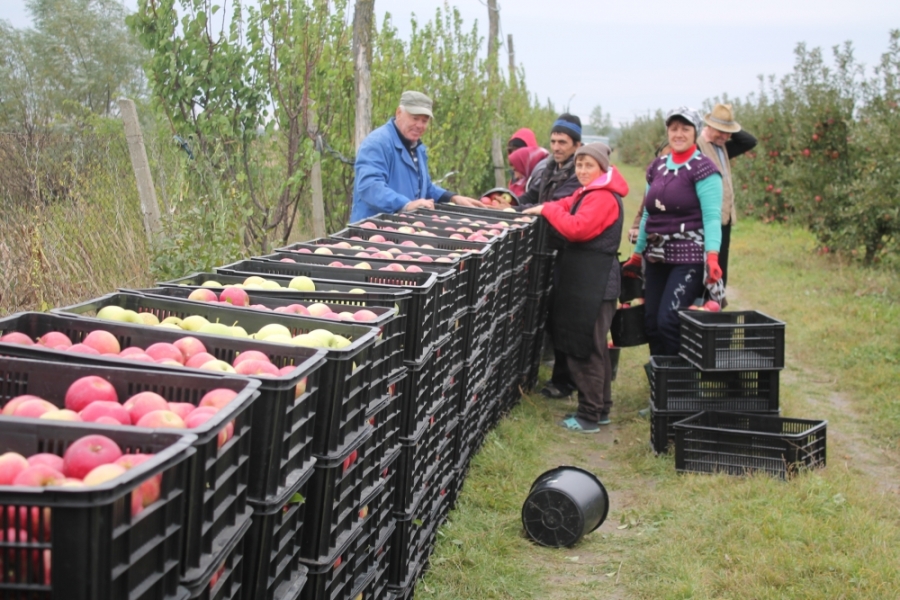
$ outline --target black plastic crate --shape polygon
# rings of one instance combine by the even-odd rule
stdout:
[[[338,455],[317,458],[306,501],[309,521],[304,525],[300,558],[315,562],[328,562],[327,558],[343,545],[344,541],[357,530],[360,523],[358,509],[365,483],[365,467],[362,452],[365,444],[374,432],[367,424],[365,430]]]
[[[284,598],[297,598],[307,578],[307,567],[299,563],[300,541],[305,520],[305,499],[308,494],[308,483],[314,471],[311,464],[290,490],[290,496],[287,503],[270,505],[250,502],[254,509],[252,525],[247,535],[245,551],[244,597],[263,600],[278,600]]]
[[[531,256],[526,264],[522,264],[512,271],[512,277],[510,281],[510,292],[507,306],[511,309],[523,302],[527,295],[528,285],[528,279],[529,273],[528,268],[531,263]]]
[[[612,320],[610,331],[615,346],[620,347],[631,347],[641,345],[648,343],[648,339],[645,331],[645,304],[637,305],[617,309]]]
[[[428,557],[426,549],[426,544],[431,524],[418,516],[407,519],[398,520],[391,541],[391,555],[389,561],[389,587],[403,589],[415,584]]]
[[[538,373],[541,361],[544,337],[544,330],[539,328],[531,332],[526,332],[524,336],[523,343],[524,347],[523,352],[526,363],[523,369],[523,388],[527,390],[533,389],[537,385],[538,377]]]
[[[244,518],[229,529],[230,537],[217,551],[213,558],[212,568],[197,579],[183,579],[180,585],[187,590],[189,599],[206,600],[241,600],[247,597],[244,579],[247,536],[252,525],[252,519],[249,513]]]
[[[401,315],[395,306],[364,306],[378,317],[372,321],[358,322],[343,321],[349,323],[378,328],[379,332],[372,349],[372,379],[376,380],[402,367],[403,349],[406,332],[406,314]],[[120,291],[154,297],[164,297],[181,299],[190,302],[195,302],[187,298],[196,288],[178,287],[157,287],[137,290],[121,289]],[[297,303],[297,299],[283,293],[278,297],[264,293],[259,293],[249,290],[248,295],[252,306],[263,306],[271,310],[281,307],[287,307]],[[356,294],[356,304],[314,301],[324,304],[335,313],[354,312],[363,308],[359,303],[359,298]],[[304,320],[309,319],[318,320],[317,316],[301,315]],[[335,322],[325,318],[324,324]]]
[[[402,380],[405,376],[405,371],[389,387],[395,392],[384,397],[380,403],[370,407],[367,413],[367,420],[373,429],[373,434],[365,444],[361,452],[363,456],[364,466],[364,485],[367,487],[375,483],[381,476],[385,459],[399,450],[400,444],[400,437],[399,433]]]
[[[151,312],[161,320],[170,316],[183,318],[189,315],[200,315],[212,322],[239,324],[250,334],[271,323],[283,325],[295,335],[317,329],[324,329],[352,340],[350,345],[342,349],[326,348],[326,362],[320,369],[320,388],[315,409],[316,419],[313,442],[313,453],[337,452],[364,425],[364,413],[368,400],[369,369],[372,361],[371,351],[378,333],[377,329],[363,325],[354,325],[342,322],[331,322],[294,316],[263,314],[239,308],[210,305],[174,299],[165,299],[120,292],[61,309],[53,309],[56,313],[73,314],[105,323],[112,322],[96,319],[95,314],[104,307],[112,305],[138,312]],[[157,329],[147,325],[134,325],[135,328]],[[223,336],[211,336],[220,339],[236,339]],[[280,347],[290,347],[286,344],[276,344]]]
[[[469,282],[459,278],[459,273],[453,265],[441,263],[423,263],[416,261],[402,261],[357,257],[342,257],[341,262],[348,265],[357,265],[364,262],[371,266],[370,271],[378,271],[382,277],[399,271],[384,271],[383,269],[395,263],[414,263],[420,268],[422,273],[431,273],[435,275],[436,311],[436,324],[438,328],[447,323],[459,308],[464,306]],[[328,267],[335,259],[334,255],[308,254],[278,252],[272,254],[253,258],[250,260],[283,263],[283,259],[292,260],[292,264]],[[418,274],[410,271],[400,271],[400,273]],[[337,267],[347,271],[348,267]]]
[[[15,396],[30,394],[40,397],[59,407],[64,407],[66,391],[75,380],[87,376],[98,376],[111,383],[116,390],[120,404],[139,392],[152,391],[173,402],[187,402],[196,405],[209,390],[225,387],[238,392],[237,396],[205,423],[194,429],[159,429],[172,433],[189,432],[195,436],[192,444],[195,451],[189,462],[190,473],[185,493],[183,549],[181,564],[184,578],[194,579],[208,569],[211,556],[226,534],[226,530],[237,522],[247,510],[247,487],[251,441],[251,421],[259,383],[239,376],[227,377],[182,373],[168,373],[163,377],[157,372],[132,368],[50,362],[19,358],[0,357],[0,399],[4,402]],[[98,432],[133,431],[151,431],[133,426],[92,424]],[[33,419],[3,416],[0,422],[28,424],[38,422]],[[220,433],[232,428],[233,434],[220,448]]]
[[[532,331],[538,328],[543,328],[547,318],[548,312],[548,301],[549,295],[546,293],[539,293],[535,294],[527,293],[525,300],[524,309],[525,331]]]
[[[674,424],[679,421],[695,414],[695,411],[677,411],[659,410],[651,402],[650,427],[650,446],[654,453],[659,454],[667,453],[670,440],[674,440],[675,435]]]
[[[353,556],[352,547],[357,537],[362,534],[362,527],[360,523],[343,541],[341,545],[324,560],[316,561],[301,559],[302,563],[308,568],[308,578],[300,596],[300,600],[327,600],[350,599],[354,584]]]
[[[369,572],[362,577],[357,579],[354,586],[354,591],[351,596],[354,600],[358,598],[384,599],[388,598],[388,572],[392,537],[396,526],[392,521],[386,536],[370,544],[371,560],[372,566]]]
[[[474,356],[484,343],[489,332],[494,319],[493,306],[493,300],[495,296],[495,292],[491,292],[482,298],[478,305],[471,309],[471,315],[470,319],[471,323],[469,331],[467,332],[465,358],[467,360]]]
[[[127,474],[100,485],[87,488],[0,486],[0,521],[4,532],[24,530],[29,540],[0,541],[0,556],[4,557],[3,576],[0,580],[0,597],[43,600],[117,600],[124,597],[145,600],[185,598],[179,587],[184,513],[187,508],[186,492],[195,436],[138,429],[96,427],[92,424],[10,419],[0,421],[0,454],[16,452],[25,456],[46,452],[62,456],[71,443],[86,435],[101,433],[116,442],[124,453],[154,453],[155,457],[129,470]],[[132,492],[149,479],[160,476],[160,497],[132,517]]]
[[[296,365],[294,370],[282,376],[250,378],[258,382],[260,395],[256,402],[262,409],[252,411],[249,477],[247,494],[250,499],[276,503],[284,498],[287,488],[291,487],[312,457],[312,443],[321,367],[325,364],[325,351],[240,339],[185,332],[200,340],[211,355],[230,363],[238,353],[251,349],[262,351],[279,367]],[[0,321],[0,332],[19,331],[35,339],[51,331],[60,331],[77,343],[93,330],[105,330],[116,336],[122,347],[135,346],[145,348],[154,343],[174,341],[186,335],[170,329],[142,327],[108,321],[99,322],[78,317],[40,313],[19,313]],[[214,372],[182,367],[138,362],[107,356],[98,356],[52,350],[39,346],[0,344],[2,354],[69,363],[112,366],[150,371],[167,371],[211,377],[221,375]]]
[[[392,528],[395,522],[393,511],[393,502],[395,494],[396,483],[395,472],[392,464],[385,466],[384,476],[380,478],[376,484],[368,489],[368,493],[361,504],[360,510],[365,512],[366,516],[363,526],[363,535],[367,537],[370,544],[375,545],[378,541],[383,539]]]
[[[435,373],[434,354],[433,350],[424,360],[416,362],[406,361],[407,374],[400,384],[401,389],[400,410],[400,436],[402,440],[407,441],[418,439],[419,434],[426,426],[428,415],[435,401],[434,392],[434,379]]]
[[[379,271],[264,261],[243,260],[215,269],[220,274],[294,277],[305,276],[313,280],[317,287],[331,287],[338,284],[346,285],[352,284],[350,289],[366,289],[373,288],[379,292],[395,288],[409,289],[412,293],[407,316],[407,323],[415,323],[419,330],[419,337],[407,335],[407,356],[417,356],[427,351],[427,345],[431,340],[430,333],[438,324],[438,288],[436,284],[437,276],[433,273],[415,273]],[[426,343],[417,342],[422,338]],[[359,288],[364,284],[367,288]]]
[[[552,286],[552,275],[556,256],[555,252],[549,253],[539,253],[535,254],[531,262],[528,267],[528,282],[527,293],[532,294],[539,294],[544,293]]]
[[[466,355],[466,340],[471,328],[473,314],[469,308],[465,308],[456,315],[449,333],[451,337],[449,353],[449,359],[452,365],[461,365]]]
[[[460,407],[460,412],[464,412],[466,405],[476,400],[473,396],[476,392],[483,389],[487,372],[487,358],[484,353],[479,352],[464,363],[462,379],[463,377],[462,396]]]
[[[499,277],[497,281],[497,295],[495,301],[495,313],[498,317],[501,314],[508,312],[511,295],[512,281],[513,276],[511,272],[506,272]]]
[[[754,371],[703,372],[680,356],[651,356],[650,361],[652,373],[650,383],[651,401],[659,410],[687,411],[756,412],[763,411],[770,412],[779,410],[779,370]]]
[[[372,502],[377,502],[384,490],[384,482],[379,481],[376,485],[368,488],[364,492],[358,510],[361,522],[362,532],[351,545],[350,552],[353,572],[354,588],[361,585],[360,579],[365,579],[374,563],[374,556],[370,549],[372,541],[371,531],[375,515],[370,512],[370,506]]]
[[[373,235],[381,235],[386,241],[394,244],[401,245],[405,242],[413,242],[420,246],[424,244],[433,248],[468,254],[469,266],[469,292],[468,305],[473,305],[495,278],[497,265],[495,261],[496,250],[493,245],[439,237],[434,237],[424,241],[422,236],[411,235],[388,231],[367,229],[352,225],[347,228],[332,235],[354,241],[356,237],[369,242]]]
[[[435,399],[439,397],[449,377],[450,371],[458,365],[453,362],[454,360],[451,341],[453,336],[448,333],[435,344],[434,356],[433,360],[434,364],[434,374],[432,383],[433,389],[433,396]]]
[[[526,330],[531,331],[526,326],[526,317],[525,302],[523,299],[518,305],[511,308],[508,314],[509,322],[507,333],[507,340],[508,344],[514,344],[522,340]]]
[[[684,310],[679,312],[681,323],[681,345],[679,354],[702,370],[759,370],[784,368],[784,345],[785,323],[756,311],[735,311],[717,312]]]
[[[392,351],[399,344],[404,353],[393,361],[392,369],[399,367],[402,358],[413,359],[424,351],[431,348],[431,329],[425,328],[417,332],[408,330],[407,323],[413,296],[409,289],[359,284],[350,284],[319,281],[320,291],[304,292],[287,287],[292,278],[288,276],[269,275],[266,279],[284,285],[275,289],[243,288],[252,291],[255,297],[270,297],[276,299],[288,299],[292,302],[322,302],[328,304],[333,302],[360,308],[383,307],[394,309],[398,317],[397,321],[391,321],[382,332],[387,348],[386,355],[393,356]],[[210,273],[195,273],[188,276],[166,282],[158,282],[157,286],[192,290],[202,287],[208,287],[214,291],[221,291],[225,285],[243,285],[247,277],[243,275],[230,275]],[[391,333],[395,327],[399,331]]]
[[[396,483],[394,501],[394,514],[398,519],[402,519],[416,512],[425,492],[425,480],[432,458],[429,454],[431,438],[427,426],[419,432],[417,440],[403,441],[395,468]]]
[[[676,423],[675,465],[678,472],[745,474],[763,472],[784,479],[789,478],[801,470],[826,466],[826,445],[827,421],[761,415],[705,411]]]
[[[512,258],[514,268],[524,263],[532,254],[537,238],[537,230],[532,217],[520,214],[502,214],[495,211],[488,212],[481,209],[471,209],[475,211],[481,210],[484,214],[462,213],[456,213],[442,210],[442,206],[435,205],[435,210],[418,209],[411,213],[402,213],[419,219],[423,216],[428,216],[432,221],[432,226],[446,227],[448,225],[456,226],[463,223],[484,224],[492,228],[500,228],[505,229],[512,244],[513,253]],[[517,221],[523,217],[529,221]],[[475,216],[474,220],[468,217]]]

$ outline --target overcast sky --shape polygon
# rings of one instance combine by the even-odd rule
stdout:
[[[721,94],[742,97],[758,89],[758,74],[787,74],[793,67],[793,50],[798,42],[825,49],[852,40],[858,60],[872,67],[888,47],[889,30],[900,28],[900,0],[755,0],[751,2],[647,0],[607,2],[600,0],[499,0],[502,35],[513,34],[517,62],[524,67],[528,87],[543,100],[551,99],[559,111],[568,106],[585,120],[598,103],[617,123],[658,108],[668,109],[682,104],[699,107],[704,100]],[[436,8],[445,4],[444,0],[375,0],[379,25],[385,12],[391,12],[394,24],[404,36],[409,32],[409,17],[414,11],[420,22],[432,18]],[[488,9],[482,0],[452,0],[468,26],[477,19],[481,33],[486,34]],[[0,0],[0,17],[21,28],[30,25],[24,0]],[[135,7],[135,0],[125,0],[126,6]]]

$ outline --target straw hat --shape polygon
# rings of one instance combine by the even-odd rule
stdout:
[[[707,114],[704,118],[705,124],[717,130],[728,133],[736,133],[741,131],[741,127],[734,119],[733,109],[731,104],[723,104],[719,103],[714,106],[711,113]]]

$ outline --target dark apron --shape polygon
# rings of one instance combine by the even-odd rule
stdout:
[[[555,349],[579,359],[587,358],[594,349],[594,326],[599,315],[615,254],[588,249],[568,243],[557,255],[554,296],[550,310],[551,334]],[[581,199],[572,207],[571,214],[575,214],[580,206]]]

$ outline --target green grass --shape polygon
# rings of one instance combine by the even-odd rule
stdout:
[[[475,458],[458,505],[439,534],[431,568],[417,589],[416,599],[479,598],[668,598],[900,598],[900,579],[895,575],[900,561],[900,498],[897,494],[900,366],[900,282],[896,273],[853,269],[828,256],[815,255],[813,238],[801,230],[742,220],[734,228],[731,271],[732,308],[760,310],[787,323],[787,366],[781,377],[782,411],[787,416],[829,419],[828,467],[785,482],[764,476],[746,477],[676,475],[672,456],[655,457],[649,450],[649,424],[635,413],[646,405],[649,391],[641,366],[647,360],[646,347],[624,349],[614,389],[613,429],[598,436],[569,435],[554,423],[575,404],[529,396],[488,436],[483,450]],[[544,470],[568,462],[595,471],[611,493],[611,511],[606,523],[571,549],[554,550],[536,547],[524,538],[519,512],[533,480]],[[642,170],[624,167],[631,189],[642,190]],[[626,222],[636,213],[639,193],[626,200]]]

